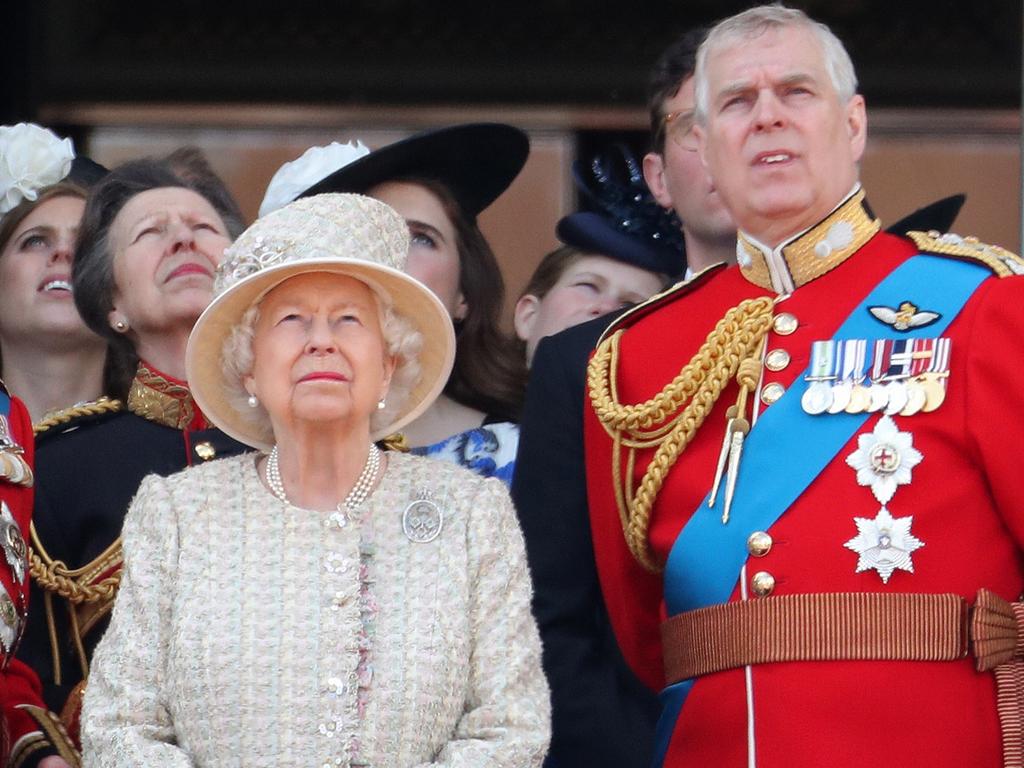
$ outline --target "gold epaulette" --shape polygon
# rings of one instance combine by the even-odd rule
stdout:
[[[96,416],[109,413],[116,413],[123,409],[123,401],[102,397],[97,400],[79,404],[53,412],[48,413],[41,419],[33,424],[33,431],[35,435],[39,435],[54,427],[68,424],[77,419]]]
[[[720,262],[712,265],[686,279],[679,281],[662,291],[654,295],[617,316],[602,333],[597,343],[603,342],[612,332],[629,325],[640,318],[669,303],[689,293],[699,285],[703,283],[705,277],[725,267],[725,262]]]
[[[905,233],[922,252],[970,260],[982,263],[1000,278],[1024,274],[1024,258],[999,246],[987,244],[972,236],[964,237],[951,233],[942,234],[934,229],[927,232],[913,231]]]

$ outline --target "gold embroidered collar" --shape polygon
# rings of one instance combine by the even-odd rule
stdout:
[[[774,248],[767,247],[741,231],[738,236],[737,257],[741,272],[748,281],[782,295],[790,294],[797,288],[825,274],[841,264],[880,230],[880,223],[866,203],[864,190],[858,186],[849,197],[822,221]]]
[[[129,411],[148,420],[177,429],[203,430],[210,426],[193,398],[187,383],[162,373],[140,361],[128,395],[127,406]]]

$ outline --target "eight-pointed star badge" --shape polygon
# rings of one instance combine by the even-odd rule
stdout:
[[[858,449],[847,457],[846,463],[857,471],[857,483],[862,486],[869,486],[879,503],[885,505],[893,498],[898,485],[910,484],[912,468],[922,461],[923,454],[912,446],[912,433],[900,431],[891,417],[885,415],[877,423],[873,432],[858,435]]]
[[[888,510],[883,506],[874,519],[854,517],[854,521],[858,530],[858,535],[843,544],[859,556],[856,573],[871,569],[877,570],[883,582],[887,583],[895,569],[901,569],[913,573],[912,553],[925,544],[910,533],[913,516],[893,518]]]

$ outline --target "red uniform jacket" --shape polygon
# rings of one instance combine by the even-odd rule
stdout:
[[[952,339],[947,399],[936,411],[894,418],[900,430],[909,431],[923,458],[888,506],[894,517],[913,516],[912,533],[926,545],[913,553],[913,573],[897,570],[885,584],[874,570],[855,573],[859,555],[843,546],[858,533],[853,518],[874,518],[881,506],[844,459],[857,449],[857,434],[769,530],[774,545],[766,556],[748,560],[747,583],[754,571],[769,571],[776,580],[772,596],[827,592],[956,593],[971,601],[982,586],[1009,600],[1017,599],[1023,586],[1024,488],[1020,459],[1024,438],[1024,389],[1019,381],[1024,352],[1024,278],[986,279],[943,335]],[[750,667],[750,686],[743,668],[699,677],[677,721],[664,764],[668,766],[747,766],[750,751],[760,768],[894,763],[936,766],[1001,766],[1000,734],[993,675],[974,671],[972,658],[951,662],[841,661],[772,663]],[[658,625],[664,617],[661,578],[642,570],[627,548],[614,498],[610,440],[588,405],[585,418],[589,502],[594,543],[603,590],[617,638],[633,670],[654,689],[664,685]],[[707,272],[650,311],[638,310],[624,322],[617,381],[619,402],[636,404],[651,397],[680,372],[724,313],[746,298],[775,294],[748,281],[737,266]],[[796,331],[785,335],[770,330],[766,350],[786,349],[791,361],[780,371],[765,370],[761,390],[771,382],[802,389],[812,341],[828,339],[873,287],[918,249],[910,240],[881,233],[831,271],[797,288],[776,310],[796,317]],[[654,505],[649,538],[659,561],[664,563],[678,533],[710,490],[726,424],[726,408],[736,402],[737,386],[733,381],[671,471]],[[639,479],[653,451],[639,452],[635,477]],[[879,417],[875,413],[856,434],[871,432]],[[778,471],[786,472],[786,456],[779,456]],[[730,600],[741,600],[739,583]]]

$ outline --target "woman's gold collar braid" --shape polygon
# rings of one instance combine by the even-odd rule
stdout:
[[[150,421],[175,429],[206,429],[208,426],[204,417],[199,410],[186,383],[173,380],[159,371],[140,361],[127,398],[127,410]]]
[[[774,298],[763,297],[744,301],[726,313],[694,356],[662,390],[644,403],[621,404],[617,390],[619,345],[623,330],[617,330],[599,345],[588,367],[588,387],[591,404],[599,421],[613,441],[612,475],[617,507],[629,549],[643,567],[654,574],[661,571],[663,566],[655,560],[648,536],[653,505],[669,471],[699,429],[732,378],[736,378],[741,388],[740,402],[746,403],[746,394],[756,388],[760,373],[760,352],[773,318]],[[632,480],[637,450],[657,447],[638,486],[634,489]],[[622,449],[627,451],[625,470],[622,461]]]

